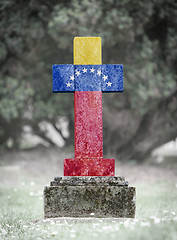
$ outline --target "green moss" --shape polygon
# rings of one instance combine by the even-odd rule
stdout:
[[[44,211],[46,217],[58,217],[62,216],[69,217],[90,217],[92,212],[96,217],[135,217],[135,201],[133,201],[135,194],[135,188],[124,186],[103,186],[99,185],[93,186],[69,186],[58,186],[46,187],[48,188],[45,192],[44,197],[45,201]]]

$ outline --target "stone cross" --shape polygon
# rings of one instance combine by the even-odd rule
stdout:
[[[64,159],[64,176],[60,177],[55,177],[50,186],[46,186],[44,190],[44,211],[45,217],[90,217],[127,218],[134,217],[136,208],[135,199],[135,187],[129,187],[127,182],[124,177],[118,176],[114,176],[115,172],[115,159],[103,159],[102,114],[102,92],[123,92],[123,65],[101,65],[101,39],[96,37],[76,37],[74,40],[74,65],[53,65],[53,92],[74,92],[75,136],[75,159]]]
[[[75,127],[75,159],[64,159],[64,176],[115,176],[115,159],[103,159],[103,141],[102,118],[102,92],[123,92],[123,65],[115,64],[102,64],[101,49],[101,38],[97,37],[74,37],[74,64],[53,65],[53,92],[74,92],[74,113],[75,119],[74,123]]]

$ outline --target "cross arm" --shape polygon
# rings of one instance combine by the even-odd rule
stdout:
[[[74,65],[70,64],[62,64],[58,65],[54,65],[52,66],[53,80],[53,92],[74,92],[75,90],[74,72]]]
[[[119,64],[114,64],[92,65],[79,65],[65,64],[60,65],[53,65],[53,92],[63,92],[86,91],[92,91],[115,92],[123,92],[123,65]]]
[[[102,91],[105,92],[123,92],[123,65],[121,64],[103,64],[102,67]]]

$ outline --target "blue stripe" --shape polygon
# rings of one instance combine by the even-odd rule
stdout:
[[[53,65],[53,92],[63,92],[86,91],[93,91],[114,92],[123,92],[123,65],[117,64],[90,65],[80,65],[64,64],[62,65]]]

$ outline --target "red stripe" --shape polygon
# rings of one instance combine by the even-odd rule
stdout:
[[[102,159],[96,158],[98,159],[65,159],[64,162],[64,176],[115,176],[115,160],[113,159],[106,159],[100,158]]]
[[[74,106],[75,112],[75,158],[102,158],[103,156],[103,147],[102,124],[102,92],[100,91],[76,91],[74,97],[75,102]]]

